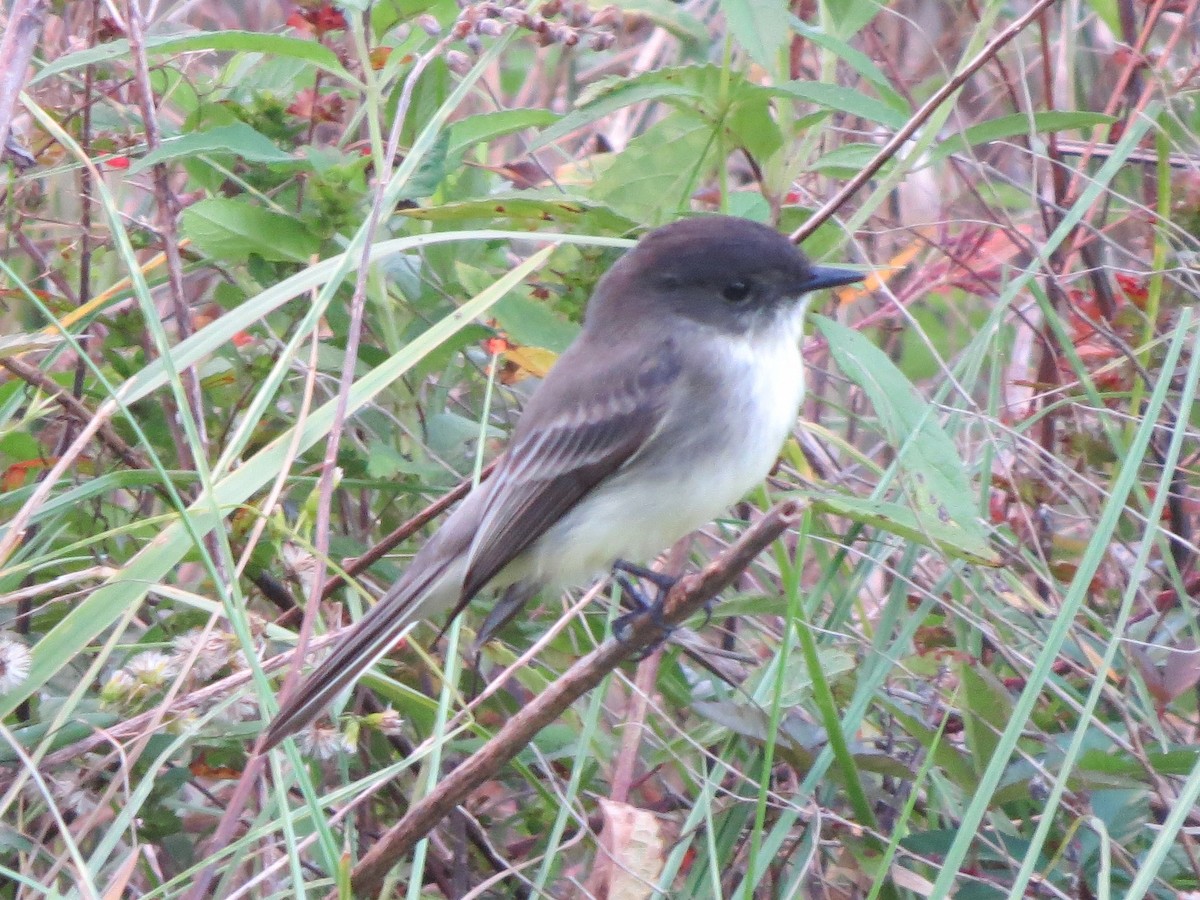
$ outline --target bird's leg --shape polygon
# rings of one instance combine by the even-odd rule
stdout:
[[[618,618],[614,623],[614,633],[619,636],[621,632],[627,629],[634,616],[649,609],[655,615],[655,623],[668,633],[673,629],[666,626],[662,619],[666,596],[679,578],[619,559],[613,566],[613,578],[621,587],[624,593],[632,599],[638,608],[634,611]],[[653,602],[648,599],[644,591],[627,577],[626,573],[650,582],[658,589]],[[705,602],[703,606],[705,618],[700,627],[702,629],[712,622],[715,600],[711,599]]]
[[[664,639],[673,629],[667,626],[663,618],[664,607],[666,596],[679,578],[622,560],[617,560],[613,566],[613,578],[638,608],[617,618],[613,625],[614,634],[621,640],[628,631],[629,625],[636,616],[649,611],[655,624],[664,632]],[[652,584],[657,588],[653,600],[649,599],[643,590],[630,579],[629,575]]]

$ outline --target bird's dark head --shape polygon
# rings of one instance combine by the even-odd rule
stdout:
[[[791,314],[805,293],[859,281],[865,276],[849,270],[811,265],[803,254],[781,234],[764,225],[736,217],[714,216],[682,220],[647,233],[636,247],[619,260],[599,283],[589,306],[587,320],[602,319],[615,325],[655,321],[665,314],[740,333],[768,324],[783,314]]]

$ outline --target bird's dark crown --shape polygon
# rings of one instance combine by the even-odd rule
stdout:
[[[589,325],[604,320],[610,327],[630,328],[668,313],[739,332],[813,288],[812,268],[803,254],[785,237],[770,227],[744,219],[724,215],[681,220],[646,234],[634,249],[621,258],[598,284],[587,313]]]
[[[768,226],[736,217],[721,216],[684,219],[650,232],[627,257],[629,264],[642,275],[665,286],[682,285],[713,284],[754,275],[768,275],[783,282],[802,281],[808,269],[808,262],[801,252],[783,236]]]

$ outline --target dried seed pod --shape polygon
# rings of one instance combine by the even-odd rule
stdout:
[[[576,0],[566,7],[565,18],[567,24],[573,27],[585,27],[592,23],[592,14],[586,3]]]
[[[465,75],[471,68],[473,64],[469,56],[461,51],[455,49],[447,50],[445,57],[446,66],[453,72],[460,75]]]
[[[591,17],[591,25],[594,27],[602,27],[615,25],[621,22],[622,18],[622,12],[617,6],[609,5],[598,11],[595,15]]]

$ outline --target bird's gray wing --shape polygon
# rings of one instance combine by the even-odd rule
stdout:
[[[471,548],[458,611],[495,576],[594,489],[636,455],[663,422],[670,389],[680,376],[680,358],[670,339],[608,384],[575,385],[576,390],[559,391],[548,407],[554,415],[536,415],[517,435],[492,479],[493,485]]]
[[[523,414],[513,441],[492,476],[478,490],[484,491],[477,527],[471,528],[475,515],[458,510],[428,542],[406,572],[287,701],[271,724],[266,743],[269,748],[300,729],[382,654],[408,622],[423,614],[429,593],[465,552],[468,563],[459,600],[446,619],[451,622],[479,590],[595,487],[632,458],[662,423],[668,391],[682,369],[672,340],[661,342],[650,355],[627,366],[611,365],[620,375],[602,384],[584,382],[588,368],[571,365],[546,381]]]

